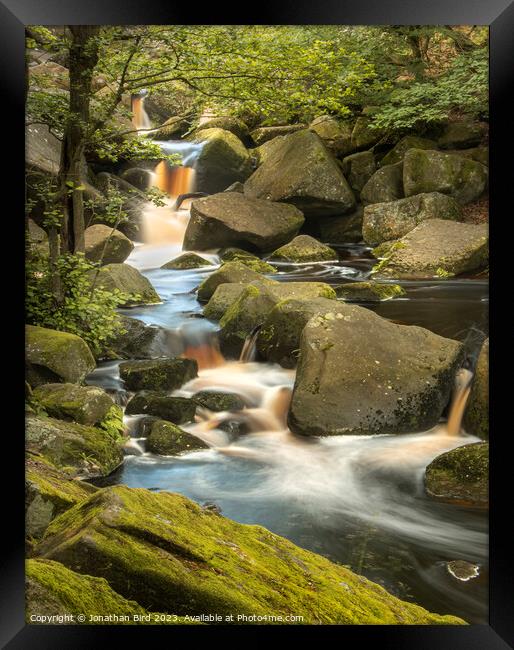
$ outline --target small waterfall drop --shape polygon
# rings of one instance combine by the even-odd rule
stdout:
[[[152,128],[152,124],[144,106],[145,96],[144,94],[140,94],[136,95],[133,95],[131,101],[131,109],[133,114],[132,123],[135,129],[140,130],[148,130]]]
[[[456,374],[454,392],[447,424],[447,432],[449,436],[459,436],[461,431],[461,425],[465,409],[471,389],[471,385],[473,374],[469,369],[461,368]]]
[[[258,336],[261,329],[263,325],[257,325],[250,333],[247,337],[244,343],[239,359],[240,363],[246,363],[254,360],[256,352],[256,345]]]

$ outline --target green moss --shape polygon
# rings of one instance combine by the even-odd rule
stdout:
[[[336,293],[338,297],[350,302],[353,301],[372,302],[388,300],[405,295],[406,291],[398,284],[384,284],[373,282],[357,282],[353,283],[347,283],[336,287]]]
[[[71,568],[106,578],[113,589],[126,598],[134,599],[150,611],[166,611],[186,616],[211,612],[223,615],[300,615],[306,624],[461,624],[457,617],[432,614],[418,606],[398,600],[381,587],[322,557],[302,549],[261,527],[238,524],[201,507],[180,495],[119,487],[105,489],[53,521],[37,551],[43,557],[60,561]]]
[[[194,401],[200,406],[215,412],[230,411],[237,411],[242,410],[245,406],[244,402],[238,394],[218,391],[203,390],[196,393],[193,397]]]
[[[120,364],[119,368],[120,376],[129,390],[136,391],[142,390],[169,391],[180,388],[184,384],[197,377],[198,365],[194,359],[178,358],[164,358],[148,360],[127,361]]]
[[[177,455],[183,452],[189,452],[195,450],[207,449],[209,446],[200,439],[170,422],[159,420],[152,423],[146,443],[146,447],[147,451],[157,454],[164,455]]]
[[[193,421],[196,410],[196,403],[192,400],[188,398],[170,396],[165,393],[144,390],[137,393],[128,403],[125,411],[127,415],[139,414],[152,415],[172,422],[176,424],[180,424]]]
[[[335,250],[328,246],[307,235],[299,235],[290,242],[274,251],[270,257],[277,260],[295,263],[309,262],[330,261],[337,260],[338,256]]]
[[[172,270],[184,270],[200,268],[208,266],[213,266],[212,262],[194,253],[187,252],[182,255],[166,263],[160,267],[161,269]]]
[[[125,428],[123,421],[123,411],[121,407],[115,404],[113,404],[101,422],[99,423],[99,427],[105,431],[113,441],[118,441],[124,437]]]

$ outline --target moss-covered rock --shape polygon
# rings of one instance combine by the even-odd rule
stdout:
[[[454,197],[459,203],[464,204],[474,201],[479,198],[487,187],[488,177],[488,168],[480,163],[466,157],[437,151],[412,149],[405,154],[403,168],[403,183],[406,196],[429,192],[439,192]]]
[[[126,414],[130,415],[143,414],[155,416],[167,420],[176,424],[181,424],[193,421],[196,410],[196,404],[193,400],[183,397],[172,397],[164,393],[144,390],[137,393],[131,398],[126,407]]]
[[[196,127],[194,132],[195,136],[199,132],[206,129],[222,129],[230,132],[240,139],[245,144],[247,144],[250,138],[249,130],[246,124],[239,118],[231,116],[219,116],[217,117],[212,117]]]
[[[305,130],[286,135],[245,183],[245,196],[296,205],[306,217],[314,217],[343,214],[355,208],[355,198],[335,158],[315,133]]]
[[[161,358],[152,360],[128,361],[121,363],[119,367],[120,378],[124,381],[126,388],[132,391],[146,390],[161,391],[170,391],[179,388],[184,384],[197,377],[198,365],[194,359],[180,358]]]
[[[41,537],[49,524],[54,518],[77,503],[89,497],[97,488],[89,484],[71,478],[66,474],[54,467],[45,457],[28,454],[26,459],[25,472],[25,534],[30,538],[37,539]]]
[[[343,122],[332,116],[328,115],[323,115],[315,118],[309,125],[309,129],[314,132],[322,139],[326,146],[338,156],[344,155],[352,151],[352,147],[351,138],[353,125],[348,122]]]
[[[230,247],[219,251],[220,259],[224,262],[236,261],[241,263],[259,273],[273,273],[277,271],[275,267],[249,252],[235,247]]]
[[[399,284],[389,284],[373,282],[353,282],[334,287],[338,298],[342,299],[346,302],[378,302],[400,297],[407,293]]]
[[[125,306],[134,306],[144,304],[152,304],[162,301],[148,279],[141,274],[136,268],[124,263],[118,264],[109,264],[99,268],[98,275],[96,270],[91,271],[91,280],[96,281],[97,286],[109,291],[118,290],[129,296],[123,304]]]
[[[219,286],[225,283],[239,284],[245,286],[253,282],[272,282],[271,280],[267,280],[263,275],[253,270],[239,261],[226,263],[206,278],[198,287],[198,301],[205,302],[209,300]]]
[[[225,283],[218,286],[205,306],[202,314],[207,318],[213,320],[220,320],[225,312],[237,299],[245,289],[245,285],[237,283]]]
[[[439,219],[431,219],[421,223],[406,235],[392,244],[384,259],[374,270],[380,276],[409,279],[414,278],[448,277],[478,270],[486,265],[488,258],[488,229],[487,224],[474,225]]]
[[[87,344],[78,336],[68,333],[36,326],[27,325],[25,330],[26,344],[26,361],[27,381],[32,386],[37,386],[45,383],[58,381],[76,383],[80,383],[96,366],[95,360]]]
[[[96,224],[86,228],[84,233],[86,258],[94,262],[101,262],[102,264],[121,263],[125,261],[132,251],[134,247],[133,243],[121,232],[103,224]]]
[[[484,342],[481,349],[476,366],[470,394],[464,416],[464,427],[467,432],[483,439],[489,438],[489,337]]]
[[[363,307],[345,304],[345,312],[311,318],[304,328],[300,342],[300,357],[288,420],[289,426],[293,432],[304,435],[382,434],[424,431],[435,425],[447,404],[453,387],[455,373],[462,358],[462,344],[439,336],[417,326],[396,325]]]
[[[485,146],[481,146],[468,149],[445,150],[446,153],[466,157],[476,161],[488,167],[489,165],[489,147]]]
[[[437,192],[420,194],[395,201],[369,205],[364,208],[362,233],[365,241],[369,244],[375,246],[382,242],[400,238],[412,230],[423,221],[434,218],[458,221],[461,215],[461,208],[455,199]]]
[[[321,297],[335,300],[336,294],[328,284],[312,282],[294,282],[292,283],[278,283],[270,284],[254,283],[246,287],[239,297],[225,312],[221,320],[220,342],[225,353],[234,356],[238,356],[248,335],[253,331],[255,327],[264,323],[266,318],[276,304],[288,298],[302,299],[306,300]]]
[[[251,132],[251,136],[256,145],[259,146],[280,136],[285,136],[300,130],[306,129],[304,124],[296,124],[294,125],[286,125],[278,126],[262,127],[255,129]]]
[[[304,217],[296,207],[257,198],[251,198],[239,192],[221,192],[192,202],[191,215],[184,237],[184,247],[188,249],[201,250],[231,246],[237,246],[265,252],[271,250],[285,243],[295,236],[304,222]]]
[[[239,138],[231,132],[220,128],[206,128],[191,135],[188,139],[196,143],[202,143],[203,146],[195,163],[196,174],[195,179],[196,191],[212,194],[218,192],[222,192],[232,183],[239,181],[244,181],[251,175],[253,168],[252,161],[248,151]]]
[[[147,325],[142,321],[122,315],[120,315],[121,329],[108,343],[108,347],[117,358],[126,359],[137,359],[154,358],[159,357],[168,352],[167,340],[168,334],[164,328],[154,325]]]
[[[252,150],[252,154],[256,159],[259,165],[265,162],[265,161],[269,156],[282,141],[285,136],[277,136],[272,139],[265,142],[259,146]],[[244,186],[243,189],[244,192]]]
[[[343,172],[351,187],[355,192],[360,193],[365,185],[376,171],[375,155],[370,151],[364,151],[347,156],[343,159],[342,164]]]
[[[105,489],[52,522],[38,550],[41,557],[61,562],[71,569],[106,578],[113,589],[128,599],[134,599],[150,611],[161,611],[184,615],[197,615],[212,611],[222,615],[244,615],[301,615],[305,624],[333,623],[346,624],[457,624],[463,622],[456,617],[433,614],[416,605],[398,600],[381,587],[341,566],[299,547],[259,526],[236,523],[179,495],[118,486]]]
[[[177,139],[183,136],[188,131],[191,126],[190,122],[186,119],[179,116],[172,116],[162,123],[160,127],[156,130],[151,132],[151,137],[156,140],[164,140],[164,141]]]
[[[172,423],[162,420],[152,422],[146,441],[146,450],[152,453],[160,455],[177,455],[181,453],[205,449],[209,448],[207,444],[197,437]]]
[[[374,173],[363,187],[360,196],[361,200],[365,205],[384,202],[395,201],[404,197],[403,178],[403,163],[400,162],[395,164],[383,166]]]
[[[407,135],[400,140],[380,161],[380,166],[390,165],[398,163],[403,161],[405,154],[408,150],[413,148],[420,149],[428,149],[432,150],[437,149],[437,145],[435,141],[430,139],[411,135]]]
[[[148,612],[134,601],[125,599],[113,590],[104,578],[80,574],[67,568],[61,563],[45,559],[28,559],[25,568],[25,617],[28,624],[56,624],[64,614],[76,617],[72,624],[138,624],[145,623]],[[110,620],[102,618],[112,616]],[[82,621],[79,617],[84,617]]]
[[[481,442],[464,445],[438,456],[427,466],[425,474],[425,486],[428,495],[441,500],[486,507],[488,506],[489,446],[487,442]]]
[[[257,348],[261,357],[269,361],[277,363],[287,368],[294,368],[297,364],[300,348],[300,340],[303,329],[308,321],[315,315],[324,315],[340,313],[344,313],[346,307],[333,300],[320,297],[306,300],[296,299],[286,299],[281,301],[272,308],[265,319],[257,340]]]
[[[368,149],[379,142],[384,136],[384,131],[381,129],[372,128],[371,120],[368,115],[363,115],[358,117],[354,125],[351,136],[351,146],[354,151],[359,151],[364,149]]]
[[[442,149],[466,149],[480,144],[487,131],[487,127],[484,123],[474,122],[467,120],[449,122],[438,140],[438,146]]]
[[[362,241],[363,208],[360,204],[354,211],[346,215],[321,218],[318,223],[319,229],[319,233],[321,241],[333,244],[338,244],[357,243]]]
[[[119,178],[121,178],[132,185],[137,189],[143,192],[148,191],[152,186],[154,177],[151,170],[138,167],[132,167],[122,172]]]
[[[271,253],[270,259],[279,261],[295,263],[309,262],[332,261],[337,260],[338,256],[335,250],[308,235],[297,235],[293,240]]]
[[[162,269],[177,270],[183,270],[199,268],[214,265],[210,261],[192,252],[187,252],[173,259],[161,266]]]
[[[203,390],[193,394],[193,399],[199,406],[215,412],[232,411],[237,411],[241,410],[245,407],[245,403],[240,396],[234,393],[209,390]]]
[[[42,456],[71,477],[88,478],[107,476],[123,462],[122,444],[123,438],[115,427],[99,428],[42,416],[28,415],[26,419],[26,446],[28,451]],[[115,419],[118,425],[120,420],[120,412]]]

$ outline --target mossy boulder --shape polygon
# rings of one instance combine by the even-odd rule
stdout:
[[[246,124],[239,118],[231,116],[217,116],[209,119],[197,126],[194,132],[196,136],[200,131],[208,129],[222,129],[230,132],[241,140],[245,144],[249,143],[250,137],[249,129]]]
[[[346,302],[379,302],[400,297],[405,295],[406,291],[398,284],[372,282],[352,282],[334,287],[338,298],[342,299]]]
[[[193,421],[196,410],[196,404],[193,400],[183,397],[173,397],[161,392],[144,390],[137,393],[129,401],[126,407],[126,414],[131,415],[144,414],[158,417],[176,424],[181,424]]]
[[[146,450],[152,453],[160,455],[177,455],[181,453],[197,450],[208,449],[208,445],[196,436],[184,430],[172,423],[162,420],[157,420],[152,423],[146,440]]]
[[[64,420],[71,420],[86,425],[100,425],[107,419],[111,418],[113,414],[113,408],[117,408],[110,396],[101,388],[94,386],[81,386],[69,383],[57,383],[55,384],[45,384],[38,387],[33,391],[32,400],[38,403],[50,416]],[[121,410],[119,416],[121,423]]]
[[[157,130],[151,132],[151,137],[156,140],[163,140],[165,141],[178,139],[185,135],[191,126],[190,122],[186,119],[179,116],[173,116],[165,120]]]
[[[26,446],[28,451],[38,454],[71,477],[88,478],[107,476],[123,462],[122,444],[123,438],[119,431],[99,428],[42,416],[30,415],[26,419]]]
[[[120,377],[124,382],[127,389],[133,391],[147,390],[160,391],[170,391],[179,388],[184,384],[197,377],[198,367],[196,360],[184,358],[159,358],[152,360],[127,361],[120,364],[119,369]]]
[[[121,178],[132,185],[140,191],[145,192],[149,190],[153,183],[154,176],[151,170],[138,167],[132,167],[121,173],[120,178]]]
[[[395,201],[369,205],[364,208],[362,230],[364,239],[368,244],[375,246],[383,242],[400,238],[412,230],[423,221],[434,218],[458,221],[461,216],[461,208],[455,199],[437,192],[419,194]]]
[[[404,197],[403,178],[403,163],[400,162],[395,164],[383,166],[374,173],[363,187],[360,196],[361,200],[365,205],[384,202],[395,201]]]
[[[344,624],[462,624],[457,617],[432,614],[419,606],[401,601],[376,584],[329,560],[303,549],[259,526],[236,523],[179,495],[118,486],[105,489],[52,522],[43,541],[36,549],[42,558],[57,560],[73,570],[79,570],[85,574],[104,577],[115,591],[127,599],[134,599],[149,611],[161,611],[184,615],[198,615],[210,612],[226,615],[301,615],[305,624],[335,623]]]
[[[483,439],[489,438],[489,337],[484,342],[481,349],[476,366],[469,397],[464,416],[464,427],[467,432]]]
[[[225,312],[237,299],[245,289],[245,285],[237,283],[225,283],[219,285],[215,290],[208,302],[204,307],[203,314],[206,318],[213,320],[220,320]]]
[[[86,258],[94,262],[101,262],[102,264],[121,263],[125,261],[132,251],[134,247],[133,243],[121,232],[106,225],[100,224],[97,224],[87,227],[84,233]]]
[[[467,157],[437,151],[412,149],[405,153],[403,168],[403,181],[405,196],[411,196],[417,194],[431,192],[439,192],[454,197],[460,204],[466,204],[474,201],[479,198],[487,187],[488,177],[488,168],[480,163]]]
[[[428,149],[432,150],[437,149],[437,145],[435,141],[430,139],[417,136],[407,135],[402,138],[380,161],[380,166],[392,165],[403,161],[405,154],[408,150],[413,148],[420,149]]]
[[[487,127],[484,123],[474,122],[467,120],[453,121],[448,123],[438,141],[439,148],[444,149],[465,149],[479,145],[487,132]]]
[[[25,331],[26,377],[29,384],[34,387],[46,383],[59,381],[64,382],[81,383],[84,379],[96,366],[95,360],[87,344],[78,336],[68,333],[36,326],[27,325]]]
[[[197,254],[191,252],[187,252],[173,259],[161,266],[162,269],[173,270],[184,270],[200,268],[213,265],[213,263]]]
[[[274,273],[278,270],[275,267],[249,252],[235,247],[229,247],[220,251],[219,255],[223,263],[227,262],[236,261],[241,263],[259,273]]]
[[[205,302],[211,298],[218,286],[225,283],[239,284],[245,286],[253,282],[266,282],[266,278],[261,274],[253,270],[239,261],[225,263],[203,281],[198,288],[198,301]]]
[[[351,138],[353,125],[347,122],[343,122],[332,116],[328,115],[323,115],[315,118],[309,125],[309,129],[314,132],[322,139],[326,146],[338,156],[344,155],[348,153],[352,150]]]
[[[36,539],[41,537],[49,524],[54,518],[77,503],[88,498],[97,488],[89,484],[71,478],[66,474],[54,467],[45,457],[28,454],[26,459],[25,470],[25,534],[30,538]]]
[[[154,325],[148,325],[141,321],[124,315],[120,315],[121,330],[113,339],[108,342],[109,349],[119,358],[124,359],[136,359],[155,358],[163,355],[163,353],[168,351],[167,340],[168,333],[164,328]]]
[[[338,260],[338,256],[335,250],[308,235],[297,235],[292,241],[276,250],[270,255],[270,259],[285,262],[296,263],[330,261]]]
[[[44,619],[38,617],[60,617],[64,614],[85,618],[76,618],[74,624],[92,625],[90,617],[95,617],[95,624],[141,624],[144,620],[137,620],[133,617],[146,617],[148,612],[134,601],[125,599],[113,590],[104,578],[81,574],[71,570],[58,562],[46,559],[35,558],[27,560],[25,567],[25,618],[28,623],[42,624]],[[114,618],[103,622],[102,618],[110,615]],[[56,625],[51,619],[47,622]]]
[[[488,229],[487,224],[474,225],[439,219],[431,219],[421,223],[401,239],[392,244],[383,261],[375,269],[378,276],[391,277],[403,279],[439,277],[443,278],[479,270],[486,265],[488,258]]]
[[[233,411],[237,411],[241,410],[245,407],[245,403],[241,397],[235,393],[209,390],[203,390],[194,394],[193,397],[194,401],[201,407],[214,412]]]
[[[278,283],[270,284],[254,283],[246,287],[239,297],[225,312],[220,322],[221,330],[219,335],[222,349],[225,353],[235,357],[239,355],[246,339],[255,327],[264,323],[268,315],[276,304],[288,298],[304,299],[306,300],[321,297],[329,299],[335,299],[336,295],[333,289],[327,284],[312,282],[293,282],[291,283]]]
[[[239,192],[221,192],[192,202],[191,215],[184,237],[184,249],[204,250],[232,246],[261,251],[270,251],[292,239],[298,232],[304,221],[302,213],[294,206],[268,201],[258,198],[251,198]]]
[[[315,133],[305,130],[285,136],[245,183],[245,196],[277,202],[282,202],[296,206],[307,218],[341,214],[351,211],[355,206],[355,197],[342,172],[335,158]]]
[[[259,146],[252,150],[252,154],[256,159],[259,165],[265,162],[268,157],[283,140],[284,136],[277,136],[272,139],[265,142]],[[243,189],[244,192],[244,186]]]
[[[286,368],[294,368],[298,360],[301,334],[308,321],[315,315],[324,315],[340,313],[344,313],[346,307],[333,300],[321,297],[306,300],[296,299],[286,299],[281,301],[272,308],[265,319],[257,340],[257,348],[260,355],[265,360],[277,363]]]
[[[253,168],[252,160],[248,151],[239,138],[231,132],[220,128],[206,128],[191,135],[188,139],[196,143],[203,143],[202,148],[195,163],[196,174],[195,179],[196,191],[212,194],[221,192],[231,184],[237,181],[243,182],[251,175]]]
[[[449,150],[445,150],[446,153],[466,157],[476,161],[488,167],[489,165],[489,147],[485,146],[481,146],[468,149]]]
[[[488,441],[463,445],[437,457],[427,466],[425,474],[425,487],[428,495],[437,499],[461,504],[488,507],[489,448]]]
[[[343,172],[351,187],[355,192],[360,193],[370,178],[372,177],[376,170],[375,156],[370,150],[353,154],[345,157],[342,162],[342,166]]]
[[[259,146],[280,136],[285,136],[300,130],[305,130],[305,124],[296,124],[294,125],[287,125],[263,127],[256,128],[251,132],[251,136],[256,145]]]
[[[384,136],[384,130],[373,128],[371,120],[368,115],[363,115],[358,117],[354,125],[351,136],[351,146],[354,151],[358,151],[371,148],[372,146],[377,144]]]
[[[322,218],[318,221],[319,233],[321,241],[333,244],[339,244],[356,243],[362,241],[363,206],[359,205],[354,211],[346,215]]]
[[[288,419],[289,426],[294,433],[305,435],[337,435],[390,434],[428,430],[437,423],[450,398],[456,371],[462,359],[462,345],[455,341],[441,337],[421,327],[397,325],[377,315],[369,309],[346,303],[344,313],[315,316],[305,325],[300,342],[300,356]]]
[[[105,265],[98,270],[91,271],[91,282],[96,282],[95,285],[109,291],[119,290],[127,296],[123,304],[127,307],[145,304],[154,304],[162,301],[148,279],[141,274],[136,268],[124,263],[118,263]]]

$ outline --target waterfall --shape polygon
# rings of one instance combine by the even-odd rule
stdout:
[[[246,338],[239,359],[240,363],[246,363],[254,360],[255,355],[256,351],[256,344],[258,335],[263,325],[257,325],[250,333]]]
[[[138,95],[133,95],[131,102],[131,109],[133,114],[132,123],[137,130],[144,130],[151,129],[152,125],[150,120],[146,112],[144,105],[145,97],[142,93]]]
[[[464,412],[471,388],[471,382],[473,377],[473,373],[465,368],[461,368],[458,372],[455,379],[455,386],[447,424],[447,431],[449,436],[459,436]]]

